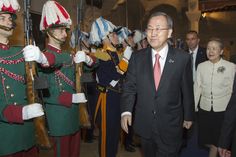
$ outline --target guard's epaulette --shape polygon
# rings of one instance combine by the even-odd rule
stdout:
[[[105,51],[116,52],[117,51],[116,48],[112,47],[109,45],[104,45],[103,48]]]
[[[106,61],[111,60],[111,58],[109,54],[108,54],[106,50],[102,49],[97,49],[95,53],[92,53],[90,54],[97,58],[101,60]]]

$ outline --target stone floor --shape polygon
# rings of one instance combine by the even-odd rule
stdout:
[[[97,149],[98,143],[96,139],[93,143],[86,143],[82,142],[81,145],[81,152],[80,157],[99,157]],[[132,153],[125,151],[123,147],[121,146],[120,145],[119,151],[117,155],[117,157],[141,157],[141,154],[138,148],[136,148],[136,152],[132,152]],[[53,157],[53,152],[52,150],[48,151],[49,150],[45,151],[43,150],[41,151],[40,152],[40,157]]]

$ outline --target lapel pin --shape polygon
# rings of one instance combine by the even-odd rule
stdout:
[[[174,60],[170,59],[169,60],[168,62],[170,63],[174,63]]]

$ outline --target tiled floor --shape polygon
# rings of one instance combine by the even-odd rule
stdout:
[[[99,157],[97,148],[98,146],[98,144],[96,140],[95,142],[91,143],[86,143],[82,142],[81,145],[81,152],[80,157]],[[138,148],[136,148],[136,152],[130,153],[131,152],[126,152],[122,146],[120,146],[119,151],[117,155],[117,157],[141,157],[141,156],[140,152]],[[46,150],[48,151],[40,151],[40,157],[53,157],[53,153],[51,149],[50,151]]]

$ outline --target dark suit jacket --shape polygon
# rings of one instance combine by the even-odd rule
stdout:
[[[231,57],[230,55],[230,61],[236,64],[236,55],[232,55]]]
[[[206,53],[206,49],[205,48],[199,47],[198,50],[196,58],[195,66],[196,70],[198,65],[199,64],[207,60],[208,60],[207,57]]]
[[[230,100],[226,110],[223,125],[221,131],[221,135],[219,141],[219,147],[224,148],[225,148],[229,149],[233,138],[233,132],[236,126],[236,75],[235,75],[233,88],[233,92]]]
[[[199,46],[197,53],[195,65],[195,69],[197,69],[198,64],[199,64],[207,60],[208,60],[207,57],[206,53],[206,49],[202,47]],[[189,53],[190,53],[188,49],[187,51]]]
[[[193,121],[194,106],[193,87],[191,63],[190,55],[180,50],[169,47],[168,53],[161,78],[158,90],[156,92],[153,73],[152,55],[151,48],[146,48],[132,54],[127,73],[125,82],[123,86],[123,91],[121,101],[121,111],[123,112],[127,111],[132,112],[133,110],[135,100],[135,96],[137,96],[137,102],[135,108],[135,113],[134,128],[137,134],[144,138],[150,138],[152,125],[155,121],[158,127],[158,131],[163,140],[168,143],[176,143],[177,140],[181,142],[183,126],[183,120]]]

